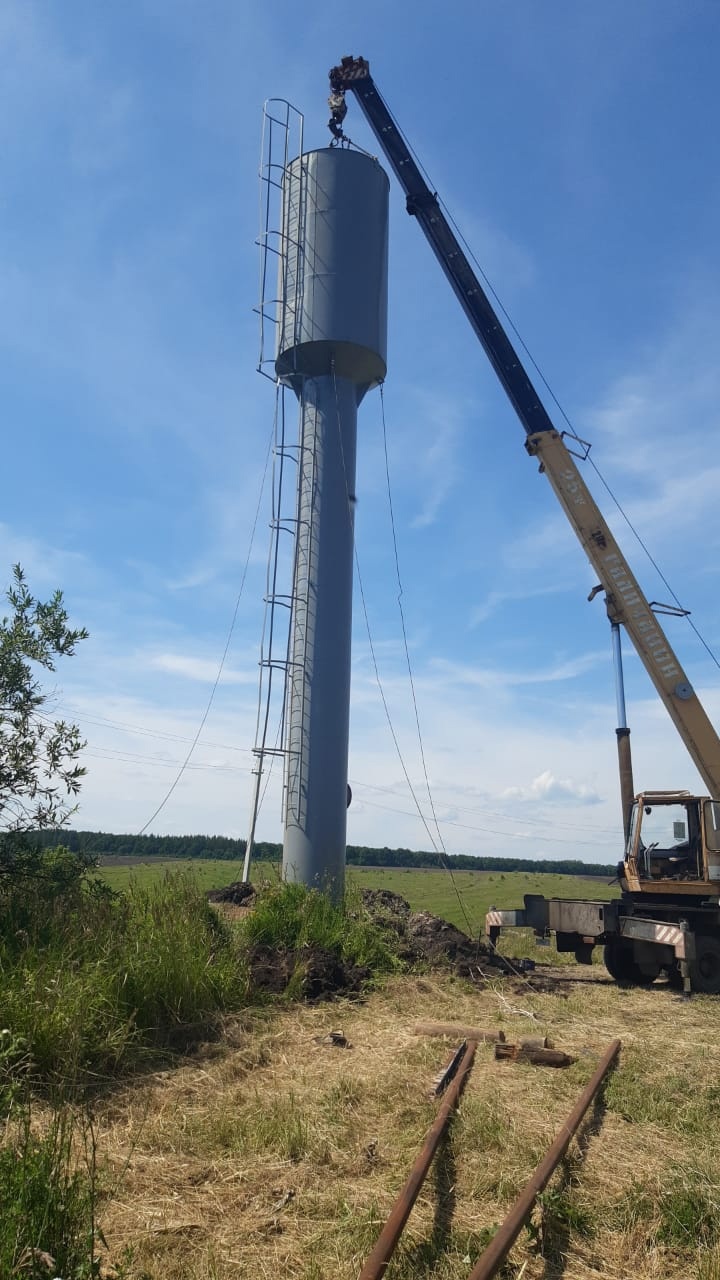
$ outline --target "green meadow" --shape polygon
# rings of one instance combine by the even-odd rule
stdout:
[[[524,894],[607,900],[619,894],[619,887],[602,878],[516,872],[479,872],[392,868],[367,868],[349,867],[348,886],[360,889],[384,889],[399,894],[407,900],[413,910],[425,910],[448,920],[466,931],[480,931],[483,926],[485,913],[492,906],[503,908],[522,907]],[[129,861],[125,864],[100,866],[100,873],[113,888],[125,888],[132,880],[143,885],[160,881],[168,870],[183,870],[189,872],[202,890],[219,888],[241,878],[242,862],[196,860]],[[277,879],[276,863],[258,862],[252,867],[251,876],[254,882]]]

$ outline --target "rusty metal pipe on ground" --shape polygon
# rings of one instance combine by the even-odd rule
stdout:
[[[491,1280],[506,1257],[531,1212],[537,1196],[542,1192],[566,1151],[588,1108],[598,1092],[605,1077],[617,1058],[621,1045],[620,1039],[615,1039],[609,1045],[596,1070],[542,1161],[515,1202],[487,1248],[483,1253],[469,1276],[469,1280]]]
[[[467,1044],[464,1055],[434,1122],[427,1134],[423,1146],[414,1163],[406,1183],[399,1195],[375,1245],[360,1274],[359,1280],[379,1280],[383,1276],[427,1174],[432,1161],[450,1120],[454,1108],[460,1096],[474,1059],[477,1043],[471,1040]]]

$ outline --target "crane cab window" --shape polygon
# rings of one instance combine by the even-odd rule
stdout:
[[[712,801],[707,801],[704,806],[705,828],[706,843],[709,851],[715,853],[720,853],[720,803]]]
[[[639,853],[645,874],[652,879],[696,879],[700,874],[700,843],[697,804],[664,804],[646,805],[639,816],[641,820],[639,848]]]
[[[627,840],[625,853],[626,857],[630,857],[635,847],[635,839],[637,830],[641,820],[642,810],[637,800],[633,805],[631,813],[630,827]]]

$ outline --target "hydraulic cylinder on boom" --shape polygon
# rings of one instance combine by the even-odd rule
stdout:
[[[588,910],[573,913],[571,903],[536,898],[524,912],[500,913],[487,926],[492,938],[502,926],[530,924],[540,933],[555,930],[559,946],[587,960],[597,941],[606,944],[606,962],[615,976],[650,982],[662,967],[672,972],[682,966],[687,986],[688,973],[695,988],[720,992],[720,740],[659,622],[657,612],[681,614],[685,611],[649,602],[585,482],[578,463],[586,461],[591,447],[572,433],[557,429],[467,256],[436,193],[432,191],[371,76],[367,60],[347,56],[330,71],[330,128],[334,146],[352,145],[343,130],[347,110],[346,93],[351,90],[405,193],[407,211],[419,224],[525,430],[525,448],[547,479],[598,577],[601,590],[613,628],[624,627],[707,788],[706,797],[680,792],[642,793],[631,807],[627,790],[631,776],[626,724],[618,729],[626,843],[620,872],[623,896],[619,904],[575,904]]]

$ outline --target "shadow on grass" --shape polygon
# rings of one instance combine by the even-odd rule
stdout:
[[[401,1248],[390,1265],[389,1274],[396,1280],[418,1280],[455,1275],[458,1258],[462,1258],[464,1268],[468,1270],[474,1266],[494,1235],[496,1227],[486,1227],[474,1232],[454,1232],[453,1227],[456,1205],[457,1170],[453,1141],[454,1114],[438,1148],[431,1174],[434,1197],[434,1213],[432,1229],[429,1237],[406,1249]],[[498,1273],[499,1280],[513,1280],[518,1274],[517,1268],[511,1264],[505,1264]]]
[[[430,1242],[435,1258],[447,1251],[452,1235],[452,1225],[456,1204],[456,1163],[452,1141],[452,1119],[439,1146],[434,1167],[435,1208],[433,1226]]]
[[[584,1121],[575,1138],[575,1150],[565,1155],[560,1163],[555,1183],[539,1197],[540,1219],[537,1235],[538,1248],[545,1261],[543,1280],[560,1280],[566,1273],[568,1261],[568,1249],[573,1236],[587,1236],[593,1233],[592,1216],[576,1202],[575,1189],[581,1167],[585,1160],[591,1139],[600,1133],[607,1109],[604,1085],[596,1096],[589,1116]]]

